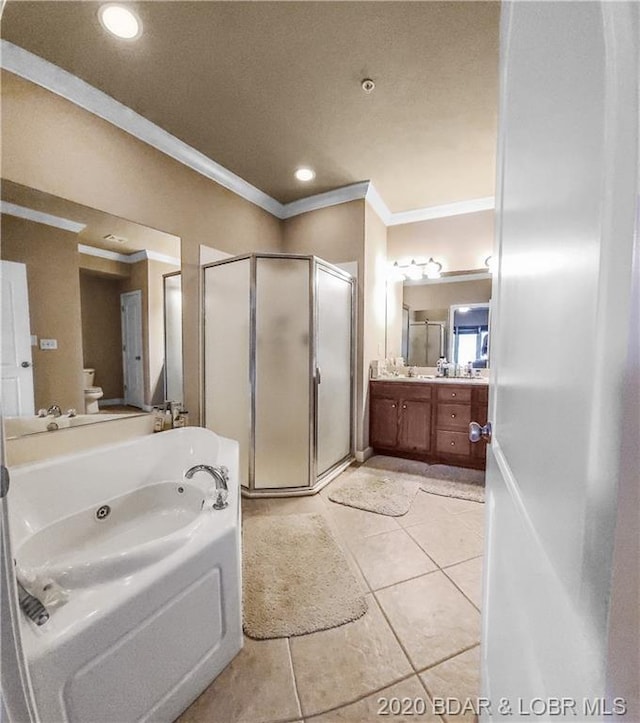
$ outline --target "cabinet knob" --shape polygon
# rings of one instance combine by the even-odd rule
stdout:
[[[456,418],[456,414],[454,413],[452,413],[451,416],[452,419],[455,419]]]
[[[451,396],[454,397],[456,397],[456,393],[454,392],[452,392]]]
[[[407,407],[406,403],[405,405],[402,405],[403,410],[404,409],[408,408]]]
[[[392,408],[396,408],[396,404],[392,404],[391,406]]]
[[[453,441],[451,441],[450,444],[450,446],[453,446],[451,447],[455,446],[455,442]]]

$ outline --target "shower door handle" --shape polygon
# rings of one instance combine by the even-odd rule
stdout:
[[[318,367],[316,367],[316,378],[317,384],[320,384],[321,382],[321,369]]]

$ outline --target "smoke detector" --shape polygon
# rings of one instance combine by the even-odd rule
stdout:
[[[103,240],[110,242],[116,243],[123,244],[127,242],[127,238],[123,237],[119,237],[115,235],[111,234],[106,234],[108,235],[103,236]]]
[[[372,93],[375,87],[375,83],[371,78],[362,79],[361,86],[364,92],[368,94]]]

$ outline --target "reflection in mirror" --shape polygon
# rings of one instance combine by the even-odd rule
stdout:
[[[489,345],[489,304],[463,304],[451,306],[449,328],[453,331],[450,335],[450,359],[455,363],[463,365],[471,363],[474,368],[488,368]]]
[[[165,354],[164,377],[164,395],[166,400],[183,402],[183,368],[182,345],[182,295],[181,272],[175,272],[170,274],[165,274],[163,278],[164,290],[164,334]]]
[[[481,332],[480,345],[480,356],[462,360],[462,356],[470,356],[471,335],[454,345],[454,335],[450,333],[452,321],[451,314],[451,307],[465,307],[474,308],[480,305],[488,309],[491,295],[491,278],[487,276],[483,278],[466,278],[464,273],[458,275],[437,280],[405,281],[403,285],[403,354],[409,366],[435,367],[439,356],[446,356],[451,361],[462,364],[466,361],[476,362],[476,366],[485,367],[488,363],[488,354],[482,356],[482,344],[488,332],[488,328]],[[453,357],[454,351],[460,358]]]
[[[2,384],[3,414],[10,419],[5,424],[7,436],[66,429],[89,422],[110,420],[125,414],[147,412],[165,399],[165,344],[163,275],[180,271],[180,239],[173,235],[143,226],[15,183],[2,180],[2,245],[0,251],[2,291]],[[171,347],[173,361],[182,351],[181,339]],[[39,410],[50,412],[41,418],[37,416]]]
[[[424,310],[410,311],[408,326],[408,349],[407,362],[408,366],[432,367],[436,365],[439,358],[445,355],[446,341],[446,322],[433,318],[438,315]]]

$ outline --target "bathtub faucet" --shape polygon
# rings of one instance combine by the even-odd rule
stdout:
[[[57,418],[58,417],[62,416],[62,411],[61,407],[57,404],[53,403],[47,410],[47,415],[52,415]]]
[[[195,474],[200,471],[207,472],[214,479],[215,487],[211,491],[215,499],[211,507],[217,510],[224,509],[227,505],[229,475],[228,470],[225,466],[215,467],[203,464],[199,464],[190,468],[185,474],[185,479],[192,479]]]

